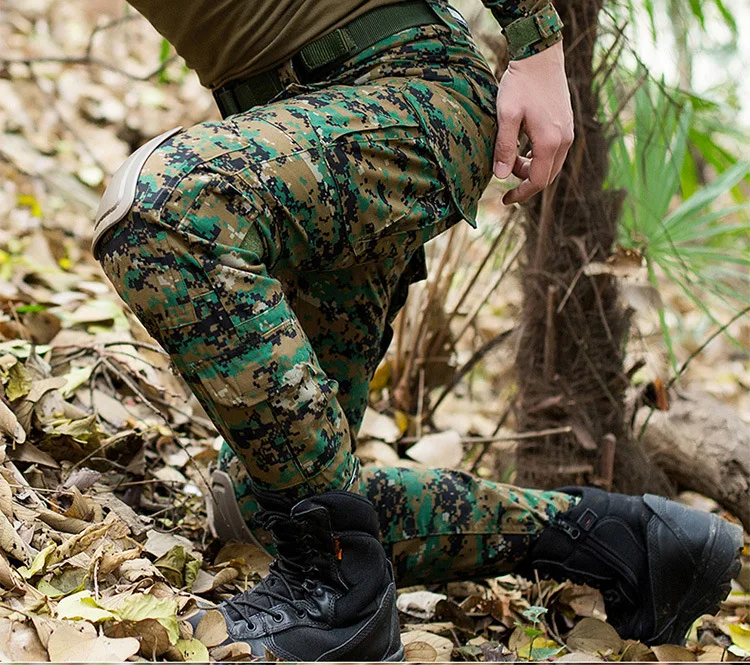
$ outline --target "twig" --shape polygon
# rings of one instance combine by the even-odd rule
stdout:
[[[474,459],[469,470],[472,473],[476,473],[482,460],[489,450],[493,442],[492,441],[481,444],[482,448],[478,455]],[[506,407],[500,418],[492,436],[495,437],[504,425],[511,412],[515,399],[515,397]]]
[[[138,81],[147,81],[159,75],[173,62],[179,57],[174,55],[164,61],[155,69],[147,74],[142,76],[135,75],[105,61],[86,55],[69,57],[41,56],[22,58],[0,58],[0,65],[9,66],[16,64],[31,66],[35,64],[50,63],[55,63],[79,66],[97,66],[121,75],[131,80]]]
[[[461,339],[468,328],[472,325],[480,310],[486,303],[489,298],[505,277],[514,264],[523,247],[523,243],[519,242],[505,262],[499,273],[487,288],[467,317],[462,327],[455,337],[456,340]]]
[[[673,385],[682,375],[686,370],[690,363],[718,336],[727,330],[729,326],[746,314],[750,311],[750,306],[746,307],[737,313],[726,323],[720,327],[713,333],[695,350],[690,355],[681,366],[673,378],[667,384],[668,391]],[[644,422],[639,431],[637,439],[640,441],[645,433],[646,428],[657,407],[651,406],[648,414]]]
[[[555,369],[557,365],[557,336],[556,313],[558,288],[553,285],[548,285],[547,292],[545,337],[544,340],[544,359],[543,376],[544,380],[548,385],[553,382],[555,374]]]
[[[501,435],[490,437],[461,437],[461,443],[470,444],[475,444],[519,441],[539,438],[550,435],[563,434],[573,432],[572,426],[562,426],[564,427],[553,428],[535,431],[524,432],[519,434]],[[399,440],[403,444],[415,443],[419,440],[415,437],[405,437]]]
[[[426,418],[431,419],[435,411],[445,398],[455,387],[487,353],[506,340],[512,333],[515,329],[511,329],[503,331],[483,344],[480,348],[476,350],[465,364],[458,370],[449,384],[444,389],[436,401],[431,407]]]
[[[418,408],[416,426],[417,437],[421,439],[425,394],[425,372],[424,365],[422,365],[419,370],[419,383],[418,404]]]
[[[461,293],[456,303],[447,318],[441,331],[440,331],[431,345],[430,354],[438,352],[445,339],[450,331],[450,325],[474,287],[480,275],[489,261],[494,255],[496,249],[510,227],[512,227],[515,210],[513,210],[508,219],[490,246]]]
[[[609,433],[602,438],[601,453],[599,464],[599,475],[603,484],[603,488],[607,491],[611,490],[613,479],[616,446],[617,440],[613,434]]]

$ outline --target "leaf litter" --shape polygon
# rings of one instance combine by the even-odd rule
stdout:
[[[206,530],[207,480],[220,443],[217,432],[156,345],[110,289],[88,249],[94,212],[107,177],[136,146],[170,126],[217,118],[210,95],[178,61],[168,63],[158,77],[148,77],[163,45],[151,28],[135,16],[124,19],[118,1],[9,0],[0,11],[0,41],[6,46],[0,66],[0,393],[0,660],[20,662],[223,661],[248,659],[245,644],[222,646],[227,630],[218,612],[209,612],[194,631],[186,621],[198,598],[217,602],[251,586],[268,572],[269,556],[251,544],[218,544]],[[697,621],[685,646],[652,647],[621,639],[607,623],[600,593],[586,587],[505,576],[489,580],[401,590],[398,600],[407,659],[420,662],[550,660],[573,662],[618,661],[730,661],[750,658],[750,563],[745,556],[742,575],[719,615]],[[369,463],[461,467],[487,473],[488,457],[509,455],[503,441],[471,443],[498,435],[497,414],[481,405],[504,394],[498,382],[508,375],[508,356],[501,350],[488,376],[470,374],[466,390],[448,394],[434,420],[438,429],[426,432],[405,411],[380,408],[379,398],[396,388],[399,363],[384,362],[373,381],[373,403],[360,436],[362,457]],[[513,326],[515,304],[506,296],[520,290],[511,282],[503,298],[470,310],[465,328],[480,341]],[[736,359],[726,361],[722,374],[708,371],[717,360],[714,346],[711,365],[696,365],[695,378],[748,414],[750,403],[737,388],[750,374]],[[432,338],[451,344],[458,363],[473,356],[470,345],[447,339],[441,328]],[[22,59],[76,57],[84,52],[92,60],[87,67]],[[442,362],[438,379],[422,378],[427,387],[452,382],[457,367]],[[485,214],[497,214],[497,192],[485,202]],[[750,334],[744,327],[734,335],[740,340]]]

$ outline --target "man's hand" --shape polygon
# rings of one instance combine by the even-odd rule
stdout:
[[[565,71],[562,41],[545,50],[521,60],[511,61],[499,84],[497,100],[498,132],[495,150],[494,174],[500,179],[507,178],[511,173],[522,180],[520,185],[505,194],[502,201],[507,205],[526,200],[542,190],[554,180],[560,171],[574,136],[573,114]],[[521,128],[531,140],[532,148],[525,158],[517,154],[517,139]]]

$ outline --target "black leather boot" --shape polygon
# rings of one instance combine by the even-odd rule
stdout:
[[[588,584],[602,591],[609,621],[622,637],[639,640],[647,644],[682,643],[694,620],[704,614],[714,614],[730,590],[731,579],[740,572],[739,550],[742,546],[742,529],[717,516],[688,508],[678,503],[653,495],[639,497],[608,493],[594,488],[568,487],[559,491],[581,497],[579,503],[567,512],[559,515],[543,530],[519,572],[533,578],[534,569],[542,576]]]
[[[245,642],[251,646],[253,655],[264,659],[270,654],[280,661],[398,661],[404,658],[395,603],[396,591],[392,569],[379,540],[379,527],[373,506],[363,497],[343,491],[332,491],[302,501],[291,507],[278,500],[264,498],[261,519],[273,535],[278,555],[271,565],[271,573],[252,589],[222,603],[218,609],[225,616],[230,642]]]

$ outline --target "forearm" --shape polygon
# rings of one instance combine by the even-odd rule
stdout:
[[[562,23],[553,6],[549,0],[482,0],[483,4],[491,10],[493,15],[501,27],[509,43],[509,53],[511,60],[520,60],[545,50],[562,39]]]

